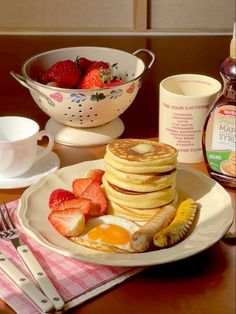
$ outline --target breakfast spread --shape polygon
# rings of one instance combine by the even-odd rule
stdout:
[[[183,201],[176,207],[178,199],[176,185],[176,162],[177,154],[175,148],[166,144],[148,140],[134,139],[118,139],[108,144],[104,160],[105,170],[99,169],[92,169],[82,178],[73,179],[71,191],[63,189],[57,189],[51,192],[48,204],[51,211],[48,217],[50,222],[58,232],[67,237],[72,241],[85,247],[111,253],[131,253],[144,252],[148,250],[166,248],[175,244],[185,238],[190,231],[197,211],[197,204],[193,199],[189,198]],[[121,187],[123,178],[125,183],[125,189]]]
[[[112,67],[108,62],[100,61],[93,61],[83,57],[77,57],[76,61],[68,60],[59,61],[55,63],[45,71],[39,74],[38,81],[43,84],[55,87],[74,89],[82,89],[97,88],[108,87],[118,85],[124,83],[123,79],[118,79],[112,75],[112,69],[114,65]]]

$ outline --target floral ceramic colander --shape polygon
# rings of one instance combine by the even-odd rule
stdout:
[[[150,50],[144,49],[139,49],[131,54],[120,50],[102,47],[69,47],[45,52],[34,56],[24,62],[22,66],[22,76],[12,71],[11,74],[19,83],[28,88],[34,100],[43,111],[54,120],[54,123],[69,127],[82,129],[85,128],[98,127],[112,121],[121,115],[131,104],[136,96],[141,85],[143,74],[151,67],[155,60],[155,56]],[[114,65],[113,70],[113,75],[122,79],[124,83],[113,87],[89,89],[65,89],[41,84],[34,78],[38,77],[38,73],[45,71],[53,64],[58,61],[69,59],[76,60],[77,57],[84,57],[91,60],[104,61]],[[136,56],[141,53],[145,53],[149,55],[151,60],[147,67],[142,59]]]

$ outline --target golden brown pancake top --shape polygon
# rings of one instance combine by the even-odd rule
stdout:
[[[131,161],[149,161],[157,159],[163,159],[171,157],[177,154],[177,150],[172,146],[160,142],[142,139],[120,139],[112,141],[110,144],[109,142],[107,149],[117,157]]]

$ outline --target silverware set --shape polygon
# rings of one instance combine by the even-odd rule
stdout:
[[[5,203],[0,207],[0,239],[10,241],[13,245],[22,261],[29,270],[33,280],[29,280],[7,257],[0,253],[0,267],[9,278],[20,288],[43,313],[59,311],[63,311],[64,307],[64,302],[62,298],[59,294],[47,275],[28,246],[20,243],[19,233],[11,217],[8,209]]]

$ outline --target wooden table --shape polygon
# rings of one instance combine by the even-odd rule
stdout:
[[[22,62],[32,55],[51,49],[73,46],[106,46],[132,52],[140,48],[147,48],[153,51],[157,57],[157,61],[144,80],[142,87],[133,103],[121,117],[125,125],[125,131],[121,137],[152,138],[158,137],[158,86],[161,80],[168,76],[181,73],[199,73],[212,76],[220,80],[219,71],[219,66],[228,55],[230,36],[180,36],[176,37],[166,36],[155,37],[149,36],[126,37],[116,36],[23,36],[0,36],[1,53],[0,64],[1,73],[0,78],[0,115],[21,115],[35,119],[43,129],[48,118],[35,104],[28,91],[17,83],[9,74],[10,69],[20,73]],[[75,309],[71,310],[70,313],[88,314],[93,313],[119,313],[140,314],[147,313],[172,314],[176,313],[185,314],[235,314],[235,245],[222,239],[207,250],[201,253],[183,260],[163,265],[155,266],[149,268],[138,275]],[[89,147],[72,147],[55,144],[54,150],[61,159],[61,167],[87,160],[102,158],[105,150],[105,146]],[[11,189],[7,190],[0,190],[0,200],[11,201],[20,197],[24,189]],[[8,314],[14,312],[1,300],[0,305],[0,313]],[[187,165],[206,173],[206,166],[202,163]],[[235,190],[227,189],[231,196],[235,209]]]

